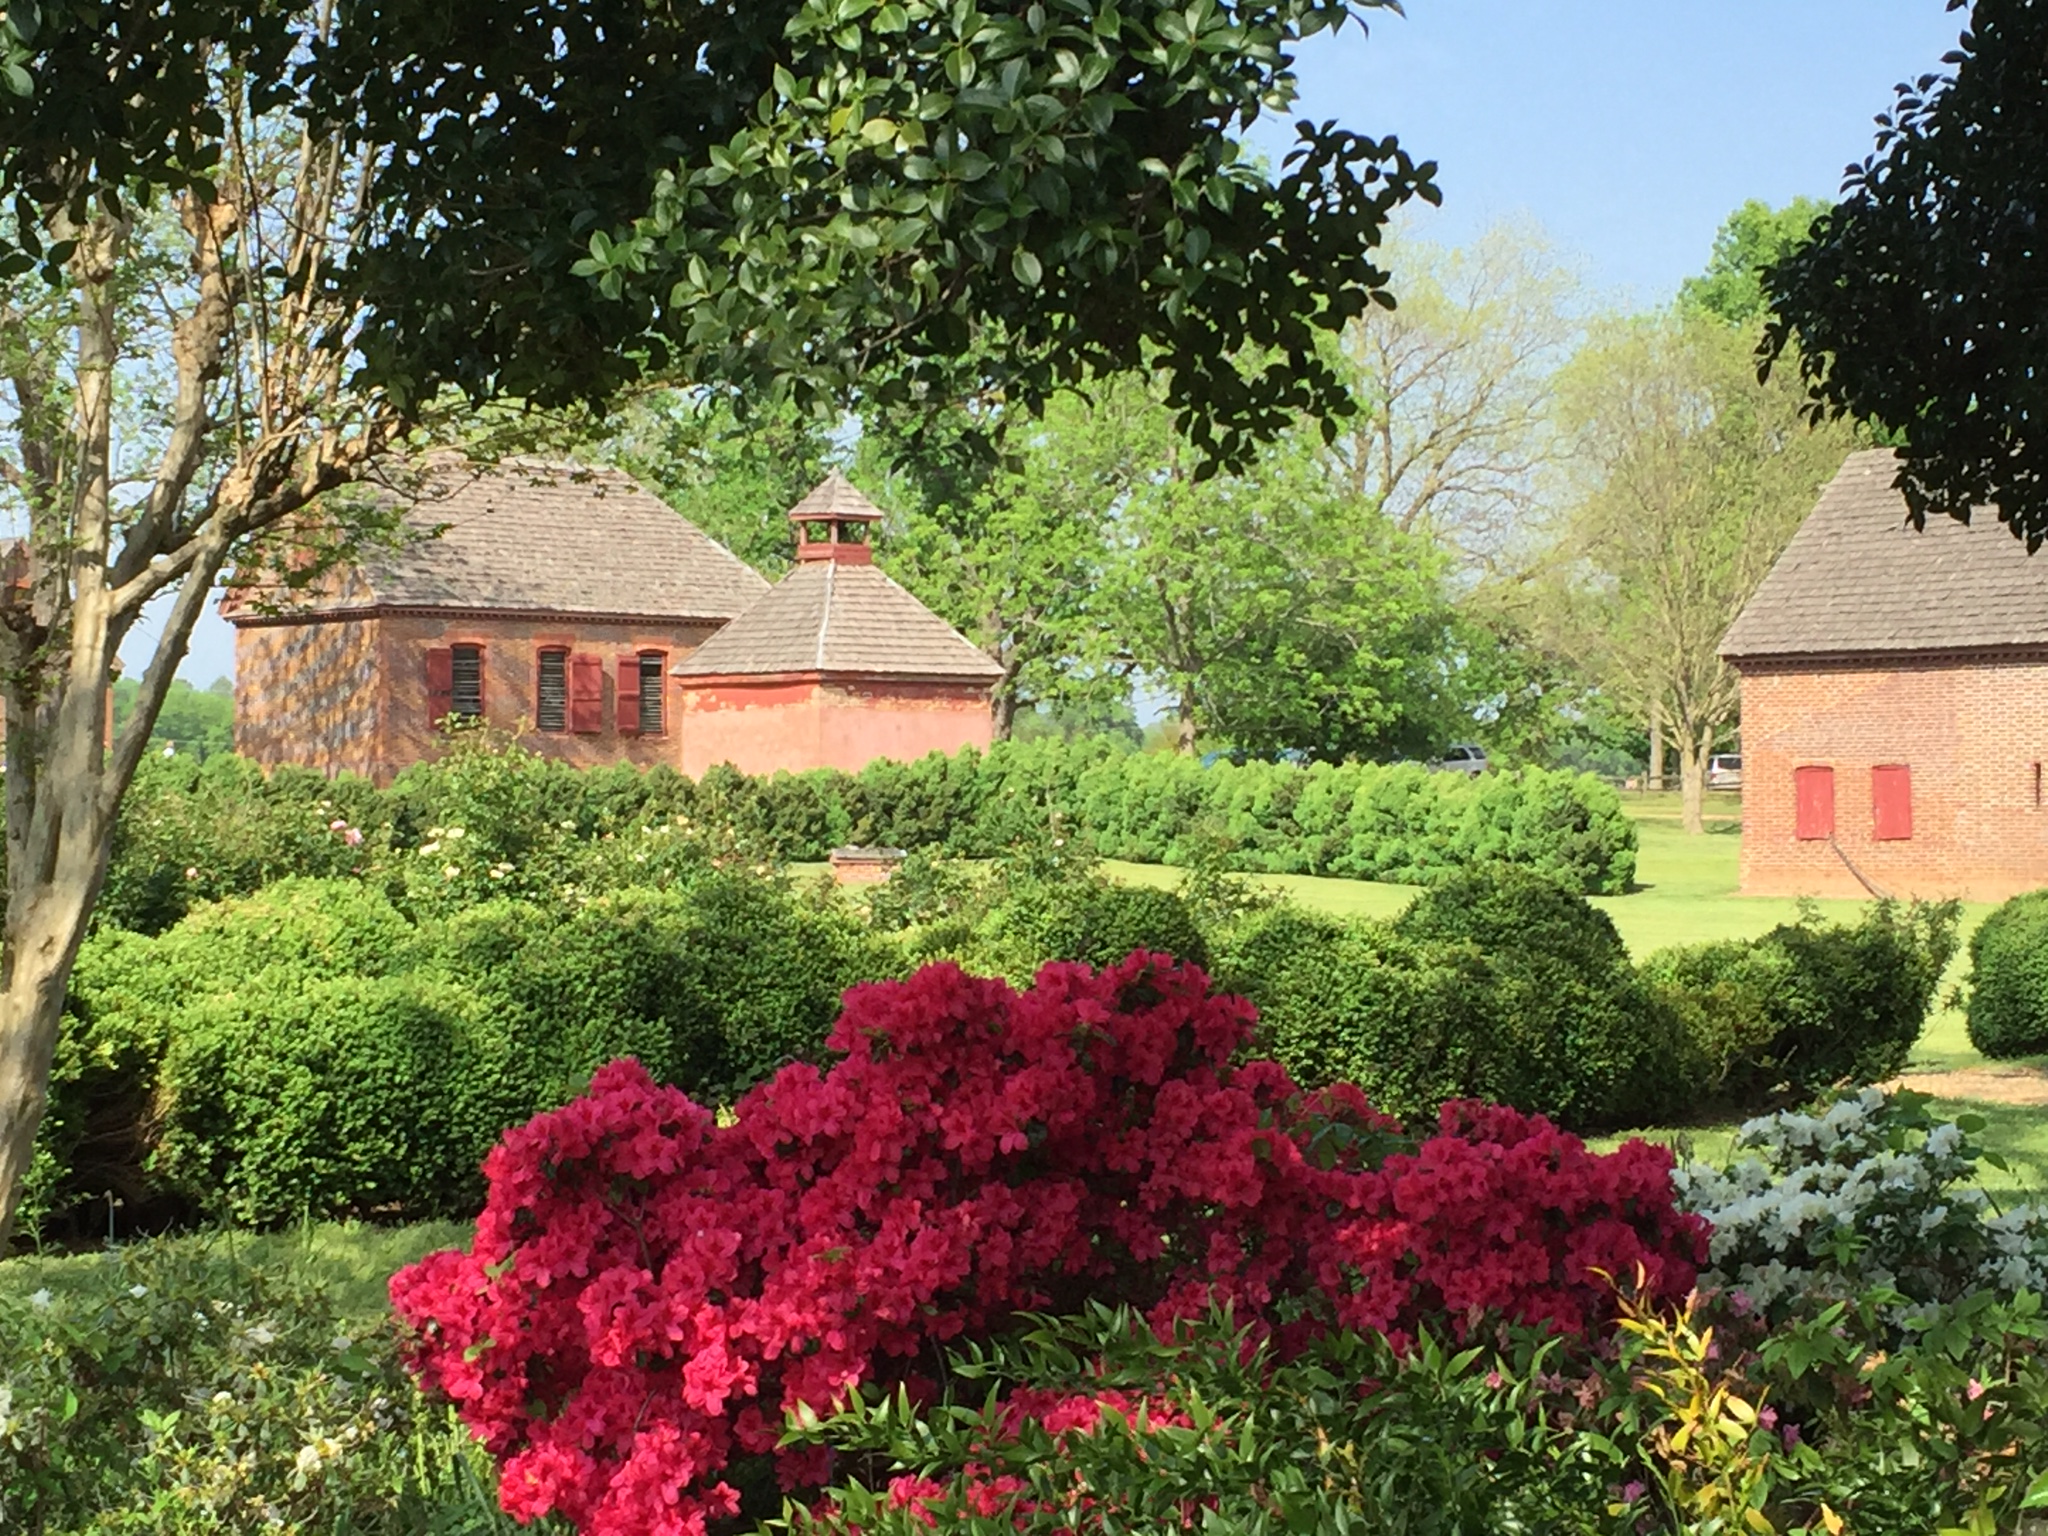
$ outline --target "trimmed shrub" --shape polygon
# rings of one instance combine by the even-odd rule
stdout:
[[[1454,1098],[1488,1098],[1584,1128],[1651,1121],[1684,1090],[1674,1077],[1682,1040],[1677,1019],[1640,985],[1612,923],[1575,892],[1534,873],[1502,867],[1457,875],[1425,893],[1392,923],[1339,923],[1284,907],[1251,916],[1220,945],[1219,984],[1245,994],[1261,1011],[1260,1043],[1305,1083],[1354,1081],[1380,1106],[1412,1122]]]
[[[1886,1080],[1902,1069],[1934,1002],[1939,980],[1956,948],[1959,905],[1877,902],[1854,925],[1823,925],[1811,920],[1780,926],[1752,943],[1732,942],[1663,951],[1644,962],[1644,981],[1683,1022],[1690,1075],[1699,1094],[1746,1106],[1806,1098],[1836,1084],[1859,1085]]]
[[[2048,891],[2026,893],[2005,902],[1986,917],[1970,941],[1971,975],[1967,1006],[1967,1029],[1972,1044],[1986,1056],[2001,1059],[2048,1053]]]
[[[319,1215],[426,1215],[474,1209],[482,1154],[505,1127],[576,1096],[603,1063],[630,1054],[714,1102],[729,1100],[788,1061],[818,1056],[847,986],[901,972],[898,946],[867,931],[839,901],[815,900],[750,872],[709,869],[686,890],[628,890],[567,908],[499,897],[416,927],[376,891],[356,881],[282,881],[251,897],[202,907],[164,935],[96,934],[80,957],[24,1219],[41,1227],[112,1192],[137,1220],[174,1219],[198,1210],[257,1226]]]
[[[1006,915],[1005,932],[1021,940],[1032,953],[1031,969],[1047,961],[1079,961],[1101,969],[1118,963],[1135,952],[1164,953],[1176,960],[1206,968],[1209,963],[1208,945],[1185,901],[1174,892],[1152,887],[1103,884],[1041,887],[1014,897]]]
[[[473,993],[424,975],[313,981],[281,969],[188,1008],[174,1024],[160,1079],[162,1127],[152,1171],[210,1215],[260,1227],[313,1217],[405,1212],[409,1216],[453,1214],[475,1207],[482,1155],[518,1111],[516,1087],[501,1070],[508,1044],[500,1023],[485,1016]]]
[[[1464,1044],[1498,1076],[1471,1091],[1536,1109],[1576,1126],[1652,1121],[1673,1101],[1673,1070],[1680,1062],[1679,1022],[1642,987],[1612,920],[1559,881],[1528,870],[1499,866],[1456,874],[1425,892],[1391,924],[1396,936],[1437,950],[1463,944],[1480,957],[1490,977],[1481,1039]]]
[[[379,892],[357,880],[283,879],[239,899],[203,904],[169,931],[153,937],[107,929],[88,937],[74,969],[64,1022],[53,1059],[49,1100],[24,1198],[23,1225],[40,1226],[84,1204],[112,1196],[127,1206],[131,1220],[148,1222],[155,1207],[170,1215],[182,1203],[177,1193],[149,1173],[163,1062],[184,1009],[201,998],[234,992],[262,977],[270,993],[343,977],[377,978],[410,968],[420,957],[414,928]]]
[[[268,776],[237,758],[211,759],[203,768],[155,759],[125,809],[102,915],[107,923],[152,932],[165,930],[197,902],[242,893],[285,875],[364,875],[388,886],[410,914],[424,917],[508,895],[537,901],[634,882],[610,854],[653,827],[690,827],[706,859],[725,852],[757,861],[815,862],[849,840],[989,859],[1058,831],[1088,843],[1099,856],[1184,866],[1219,842],[1236,870],[1296,872],[1429,884],[1458,869],[1498,861],[1538,870],[1588,893],[1624,891],[1633,874],[1637,837],[1613,790],[1591,777],[1532,769],[1471,779],[1409,765],[1218,763],[1134,751],[1119,737],[1018,742],[908,764],[876,762],[856,776],[829,770],[751,778],[720,766],[694,785],[670,771],[615,768],[584,772],[475,732],[459,734],[439,761],[410,767],[389,790],[285,769]],[[686,882],[693,870],[683,862],[662,883]]]

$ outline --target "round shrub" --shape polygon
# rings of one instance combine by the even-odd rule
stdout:
[[[284,879],[246,897],[202,904],[166,933],[154,936],[103,929],[85,941],[73,972],[64,1022],[53,1058],[49,1097],[25,1204],[24,1224],[50,1229],[51,1222],[113,1195],[135,1220],[152,1221],[175,1215],[184,1202],[150,1173],[161,1065],[191,1003],[234,991],[261,976],[273,994],[341,977],[377,977],[405,969],[418,957],[414,929],[377,890],[353,880]]]
[[[1449,1100],[1490,1095],[1514,1063],[1494,1063],[1488,1050],[1494,979],[1481,954],[1469,944],[1431,945],[1402,939],[1383,923],[1337,923],[1288,907],[1254,917],[1237,938],[1219,971],[1219,985],[1242,993],[1260,1010],[1258,1045],[1305,1083],[1355,1082],[1376,1106],[1412,1124],[1428,1120]]]
[[[1425,892],[1391,924],[1394,934],[1441,954],[1444,946],[1467,945],[1482,959],[1489,977],[1485,1018],[1470,1021],[1484,1037],[1459,1042],[1466,1061],[1485,1064],[1492,1080],[1472,1083],[1472,1091],[1580,1126],[1653,1123],[1685,1088],[1673,1080],[1683,1038],[1678,1020],[1643,987],[1611,919],[1557,879],[1507,865],[1456,873]]]
[[[1972,1044],[1986,1056],[1998,1059],[2048,1053],[2048,890],[2015,896],[1988,915],[1973,936],[1970,947],[1972,969],[1967,1008],[1967,1031]]]
[[[1152,887],[1125,885],[1089,885],[1059,891],[1049,905],[1044,928],[1043,959],[1081,961],[1099,968],[1117,964],[1136,951],[1164,952],[1179,961],[1205,968],[1209,965],[1209,947],[1185,901],[1172,891]]]
[[[506,1040],[465,989],[424,975],[307,981],[281,969],[188,1009],[175,1027],[162,1068],[157,1173],[209,1214],[248,1225],[273,1225],[302,1219],[392,1213],[416,1218],[472,1210],[479,1194],[481,1157],[508,1121],[498,1064],[506,1054]]]

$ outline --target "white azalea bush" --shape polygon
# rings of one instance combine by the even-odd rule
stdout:
[[[1741,1126],[1728,1164],[1683,1161],[1673,1173],[1682,1206],[1711,1222],[1710,1268],[1703,1278],[1773,1315],[1802,1300],[1846,1298],[1877,1288],[1894,1291],[1916,1307],[1956,1301],[1980,1291],[2008,1298],[2023,1292],[2048,1293],[2048,1207],[2026,1203],[2002,1210],[1974,1182],[1980,1162],[2003,1167],[1975,1141],[1983,1122],[1973,1115],[1946,1122],[1933,1114],[1927,1096],[1870,1088],[1842,1095],[1818,1113],[1787,1112],[1760,1117]]]

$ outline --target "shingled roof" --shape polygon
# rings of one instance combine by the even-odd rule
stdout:
[[[990,685],[1001,677],[1000,667],[902,587],[872,565],[817,562],[798,566],[742,616],[713,635],[673,671],[683,678],[817,673],[959,681]]]
[[[337,612],[357,608],[413,608],[726,620],[751,607],[770,587],[763,577],[625,474],[616,470],[521,458],[484,469],[442,466],[429,471],[422,496],[406,509],[405,523],[422,537],[368,559],[355,577],[327,595],[291,605],[296,612]]]
[[[1923,531],[1909,526],[1904,498],[1892,485],[1898,464],[1889,449],[1852,454],[1723,639],[1720,653],[1729,659],[1835,656],[2048,647],[2048,554],[2032,557],[1993,512],[1981,509],[1970,524],[1932,516]]]

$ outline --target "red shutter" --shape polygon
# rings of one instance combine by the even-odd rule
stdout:
[[[596,734],[602,730],[603,658],[594,655],[578,654],[570,658],[570,731],[580,734]]]
[[[1802,840],[1830,839],[1834,832],[1834,780],[1832,767],[1804,766],[1794,769],[1796,837]]]
[[[616,729],[622,734],[637,734],[640,729],[640,663],[637,653],[629,653],[618,656],[616,667]]]
[[[1906,840],[1912,837],[1912,818],[1910,768],[1904,765],[1883,765],[1872,768],[1873,840]]]
[[[425,652],[425,679],[427,702],[427,716],[430,726],[437,726],[450,713],[453,703],[453,671],[452,648],[431,648]]]

